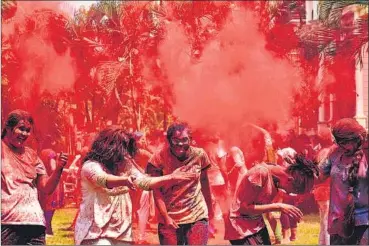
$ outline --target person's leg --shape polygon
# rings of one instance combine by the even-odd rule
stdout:
[[[52,220],[55,210],[48,210],[44,211],[44,214],[46,222],[46,234],[49,235],[53,235],[52,224]]]
[[[320,226],[319,241],[319,245],[329,245],[330,243],[330,237],[328,233],[328,217],[329,205],[329,201],[317,201],[319,209],[320,221]]]
[[[186,237],[188,245],[207,245],[208,241],[209,234],[208,231],[208,221],[204,219],[191,224],[188,231],[186,233]]]
[[[177,235],[179,231],[182,228],[176,229],[170,228],[164,225],[159,223],[158,227],[158,231],[159,241],[161,245],[176,245],[178,244]]]
[[[45,245],[46,243],[45,239],[46,231],[45,233],[46,228],[43,226],[37,226],[34,225],[30,226],[25,226],[27,231],[27,235],[25,244],[28,245]]]
[[[297,238],[297,227],[298,225],[297,220],[291,217],[289,217],[290,226],[291,234],[290,239],[291,241],[295,241]]]
[[[276,244],[280,244],[282,239],[281,227],[280,214],[279,212],[270,212],[266,214],[270,225],[275,237],[275,242]]]
[[[1,225],[1,244],[4,245],[24,245],[24,235],[23,235],[19,232],[21,231],[20,228],[21,227],[23,226],[11,225]]]
[[[288,232],[290,229],[290,220],[288,215],[284,213],[281,213],[281,219],[280,217],[282,232],[283,240],[285,240],[289,241],[289,237]]]
[[[291,241],[295,241],[297,238],[297,227],[291,227],[290,231],[291,230],[290,242]]]

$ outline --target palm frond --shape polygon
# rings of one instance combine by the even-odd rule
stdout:
[[[364,0],[347,0],[343,1],[321,1],[318,6],[318,12],[319,20],[323,21],[324,25],[335,27],[339,27],[340,25],[341,19],[344,9],[350,6],[358,5],[359,6],[368,6],[368,1]]]
[[[327,45],[333,40],[337,37],[337,31],[333,29],[329,28],[321,22],[319,21],[314,21],[310,23],[312,24],[302,26],[297,32],[297,34],[302,42],[312,44],[318,46],[323,46]]]
[[[122,74],[124,69],[127,69],[128,67],[126,63],[117,61],[105,61],[107,62],[102,62],[97,66],[96,73],[97,80],[101,88],[105,91],[106,95],[110,96],[116,85],[118,79]]]
[[[347,54],[349,54],[349,58],[357,61],[360,66],[364,65],[363,64],[363,59],[365,52],[368,52],[368,15],[366,15],[356,20],[352,29],[348,31],[348,35],[345,38],[344,42],[341,43],[341,50]]]
[[[15,14],[17,10],[17,2],[14,0],[1,0],[1,14],[2,18],[4,21],[9,19],[13,17]]]

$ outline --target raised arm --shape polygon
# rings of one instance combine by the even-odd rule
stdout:
[[[63,169],[66,164],[68,160],[68,156],[65,154],[61,154],[57,160],[53,159],[49,161],[55,162],[55,166],[56,166],[51,175],[49,176],[46,174],[42,175],[38,175],[37,180],[37,187],[40,192],[44,194],[49,195],[53,193],[57,186],[60,180],[61,174],[62,176]],[[43,166],[42,162],[40,161],[37,168],[40,168],[40,166]]]

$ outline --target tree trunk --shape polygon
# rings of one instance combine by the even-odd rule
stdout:
[[[138,114],[138,109],[136,99],[134,96],[134,77],[132,59],[132,55],[130,51],[129,69],[130,73],[130,91],[132,104],[132,108],[133,114],[136,130],[139,130],[139,125],[140,125],[138,121],[138,117],[137,112]]]

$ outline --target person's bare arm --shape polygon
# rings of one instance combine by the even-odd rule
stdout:
[[[260,205],[246,204],[242,204],[241,209],[242,207],[241,212],[242,214],[255,215],[276,211],[280,211],[285,213],[299,221],[302,217],[303,215],[300,209],[292,205],[281,203],[273,203],[271,204]]]
[[[300,220],[303,214],[297,207],[288,204],[280,203],[281,202],[266,204],[258,205],[254,204],[256,199],[260,195],[259,192],[261,187],[256,186],[246,180],[243,180],[241,185],[244,185],[245,187],[243,191],[246,195],[244,196],[240,206],[240,210],[241,214],[248,215],[262,215],[260,214],[276,211],[280,211],[285,213],[299,220]],[[243,177],[247,179],[247,176]]]
[[[179,228],[178,224],[171,218],[168,214],[167,208],[162,195],[159,189],[157,189],[153,191],[153,192],[155,203],[157,207],[159,212],[164,220],[165,225],[175,229]]]
[[[36,182],[38,190],[42,193],[48,195],[52,194],[56,188],[60,180],[63,170],[64,166],[66,165],[68,160],[68,156],[65,154],[61,154],[56,162],[56,165],[55,169],[49,177],[47,174],[42,175],[38,175]]]
[[[168,214],[167,208],[162,194],[161,193],[160,189],[154,189],[153,192],[154,200],[157,208],[164,221],[163,222],[168,226],[175,229],[179,228],[179,227],[175,222]],[[151,175],[156,177],[160,176],[160,178],[163,174],[162,170],[160,170],[155,166],[149,162],[147,166],[147,173]]]

